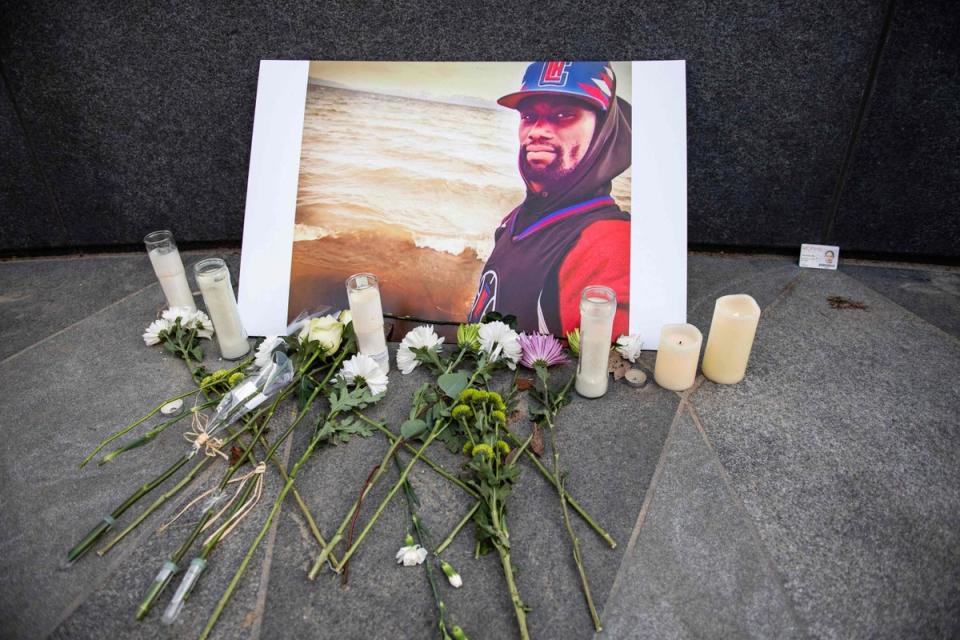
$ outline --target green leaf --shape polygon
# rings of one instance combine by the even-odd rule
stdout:
[[[438,385],[449,398],[456,399],[459,395],[468,385],[469,379],[466,373],[462,372],[444,374],[438,377],[437,381]]]
[[[165,341],[164,344],[164,349],[169,352],[171,353],[175,353],[177,352],[177,348],[175,344],[173,342],[169,341]]]
[[[422,433],[427,429],[427,425],[423,420],[417,419],[410,419],[401,424],[400,429],[401,436],[405,439],[411,439]]]

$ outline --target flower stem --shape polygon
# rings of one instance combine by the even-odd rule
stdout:
[[[290,472],[287,480],[274,502],[273,506],[259,532],[250,545],[246,554],[216,606],[198,640],[206,640],[232,596],[256,550],[272,524],[286,495],[293,486],[297,474],[321,440],[316,433],[304,453]],[[319,386],[314,393],[314,397],[319,390]],[[309,408],[309,404],[304,408]]]
[[[610,534],[594,520],[562,485],[552,473],[546,468],[535,454],[528,450],[523,452],[530,461],[531,461],[541,474],[545,478],[556,488],[558,492],[562,491],[568,505],[608,544],[611,549],[616,549],[617,543]],[[521,440],[507,427],[503,428],[515,444],[519,444]]]
[[[482,504],[482,500],[478,500],[473,505],[463,518],[462,518],[435,550],[434,553],[438,555],[444,551],[453,541],[466,524],[467,524]]]
[[[495,504],[493,504],[491,510],[491,518],[494,529],[499,532],[502,540],[495,540],[494,545],[499,555],[504,573],[506,579],[519,629],[521,640],[529,640],[529,635],[526,624],[526,607],[521,599],[516,583],[510,557],[509,544],[509,533],[504,522],[502,522]]]
[[[356,540],[348,549],[341,558],[341,567],[347,562],[356,550],[372,527],[384,509],[396,493],[401,487],[413,467],[422,454],[438,435],[445,430],[449,423],[438,420],[425,442],[417,451],[404,469],[399,478],[382,501]]]
[[[441,465],[425,455],[422,455],[419,459],[429,466],[441,476],[473,497],[479,499],[480,495],[477,491],[445,469]],[[384,424],[371,419],[356,410],[355,415],[360,419],[381,431],[392,443],[401,438],[388,429]],[[417,449],[404,440],[403,447],[411,453],[416,453]]]
[[[310,580],[315,580],[324,562],[330,559],[332,567],[338,574],[344,569],[347,558],[342,558],[339,563],[333,561],[331,554],[336,545],[342,540],[345,529],[350,524],[366,496],[386,470],[387,464],[403,440],[398,438],[391,444],[382,460],[368,478],[360,494],[350,508],[328,544],[321,550],[307,575]]]
[[[563,482],[559,464],[559,450],[557,445],[555,429],[551,421],[546,421],[551,438],[551,447],[553,456],[554,476],[560,479],[561,490],[558,492],[564,523],[571,540],[573,555],[581,581],[584,596],[596,631],[598,632],[602,630],[601,622],[593,601],[587,576],[584,568],[578,539],[571,525],[565,493],[562,489]]]

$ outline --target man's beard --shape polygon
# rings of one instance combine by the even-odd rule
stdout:
[[[554,146],[555,158],[547,165],[534,167],[527,160],[526,146],[522,146],[520,156],[520,167],[523,175],[527,181],[542,184],[547,190],[552,191],[562,186],[576,169],[576,165],[569,168],[562,168],[562,151]]]

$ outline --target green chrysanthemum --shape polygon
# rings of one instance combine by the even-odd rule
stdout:
[[[468,441],[466,442],[465,442],[462,448],[462,453],[466,455],[471,455],[472,449],[474,444]]]
[[[491,403],[495,410],[502,412],[506,410],[506,406],[500,394],[495,392],[489,392],[488,397]]]
[[[228,385],[232,388],[234,387],[241,381],[246,377],[242,372],[236,372],[229,376],[227,381]]]
[[[480,455],[487,459],[492,458],[493,454],[493,449],[490,445],[483,443],[475,445],[472,449],[472,456],[476,456]]]
[[[504,411],[498,410],[493,410],[490,415],[491,421],[492,421],[501,425],[506,425],[506,415]]]
[[[472,409],[468,406],[464,404],[457,404],[452,410],[451,414],[454,419],[466,418],[472,415]]]
[[[503,440],[498,440],[496,443],[496,447],[498,451],[504,455],[509,454],[511,449],[508,444]]]
[[[460,324],[457,330],[457,342],[459,347],[464,348],[468,348],[474,350],[478,350],[480,346],[479,335],[480,324]]]
[[[571,351],[575,356],[579,356],[580,338],[580,332],[579,328],[577,328],[567,334],[568,345]]]

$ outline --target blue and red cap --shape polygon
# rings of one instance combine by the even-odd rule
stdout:
[[[615,77],[610,63],[606,61],[539,61],[529,65],[525,71],[520,91],[508,94],[497,100],[500,105],[516,109],[521,101],[530,96],[545,95],[561,95],[580,99],[603,111],[607,110],[615,89]]]

